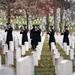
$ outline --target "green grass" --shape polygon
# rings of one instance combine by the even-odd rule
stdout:
[[[50,52],[48,44],[48,39],[47,37],[44,43],[43,49],[41,57],[41,61],[40,59],[39,64],[36,68],[35,66],[35,75],[54,75],[55,72],[53,64],[51,52]]]

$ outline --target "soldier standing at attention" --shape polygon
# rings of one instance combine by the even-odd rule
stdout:
[[[52,25],[51,27],[50,25],[49,33],[48,31],[49,37],[49,46],[51,51],[51,42],[54,42],[56,45],[54,34],[55,36],[55,32]]]
[[[10,25],[9,23],[5,24],[7,25],[7,29],[6,27],[5,32],[7,32],[6,43],[8,46],[8,50],[9,48],[9,42],[14,40],[13,39],[12,33],[13,29]]]
[[[36,26],[34,24],[33,27],[30,32],[30,37],[31,41],[32,49],[35,50],[37,44],[37,40],[36,37],[37,39],[36,34],[37,36],[36,31]]]
[[[69,44],[69,39],[68,34],[69,36],[69,31],[67,26],[64,26],[64,30],[62,34],[63,36],[64,34],[63,39],[63,43],[67,43],[68,46]]]
[[[23,25],[22,30],[21,28],[20,34],[22,34],[22,45],[24,45],[24,43],[28,41],[28,37],[27,34],[28,32],[27,25]]]

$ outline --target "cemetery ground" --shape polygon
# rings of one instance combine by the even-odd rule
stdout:
[[[43,47],[41,58],[41,60],[39,60],[39,65],[37,66],[35,66],[35,75],[55,75],[55,67],[53,65],[52,55],[50,50],[49,49],[48,42],[48,38],[46,37]],[[69,59],[69,56],[67,56],[58,43],[57,45],[56,43],[56,46],[59,51],[61,56],[63,56],[64,59]],[[0,48],[0,53],[2,56],[2,65],[3,64],[5,63],[5,59],[4,55],[2,55],[2,48],[1,50]],[[34,50],[30,49],[27,53],[26,51],[26,56],[32,54],[30,53]],[[73,66],[73,70],[75,71],[75,66]],[[15,65],[14,67],[16,67]]]

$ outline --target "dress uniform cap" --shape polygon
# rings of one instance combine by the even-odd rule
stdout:
[[[68,28],[68,26],[64,26],[64,28]]]
[[[50,28],[53,28],[53,26],[50,26]]]

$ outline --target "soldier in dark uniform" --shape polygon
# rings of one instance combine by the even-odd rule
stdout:
[[[41,30],[38,24],[36,29],[37,39],[37,45],[39,41],[40,43],[41,41]]]
[[[37,39],[36,34],[36,26],[34,24],[33,27],[30,32],[30,36],[31,40],[32,49],[35,49],[37,44],[37,40],[36,37]]]
[[[12,31],[13,29],[10,25],[9,23],[5,24],[7,25],[7,27],[5,31],[6,33],[7,31],[6,43],[8,46],[8,50],[9,48],[9,42],[12,41],[13,41]]]
[[[49,37],[49,46],[51,50],[51,42],[54,42],[56,44],[54,35],[55,33],[54,28],[53,30],[53,26],[50,26],[49,33],[48,31]]]
[[[64,26],[64,30],[62,34],[63,36],[64,34],[63,39],[63,44],[64,42],[67,43],[67,45],[69,45],[69,41],[68,34],[69,36],[69,31],[67,26]]]
[[[22,30],[21,28],[20,34],[22,34],[22,45],[24,45],[24,43],[28,41],[28,37],[27,34],[28,32],[27,25],[23,25]]]

